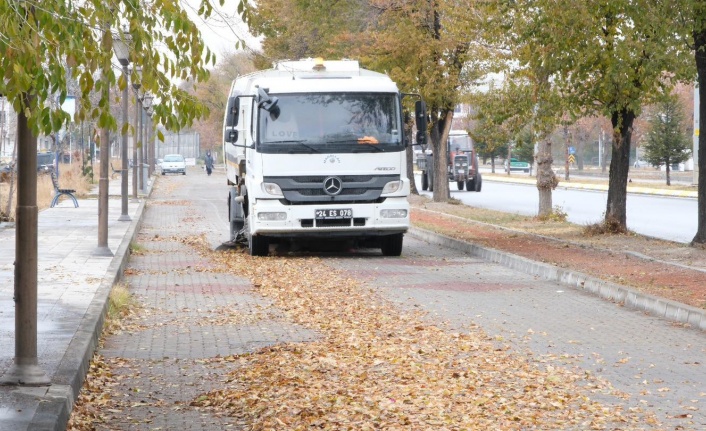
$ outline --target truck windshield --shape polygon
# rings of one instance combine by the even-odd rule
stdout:
[[[470,136],[466,134],[467,135],[450,135],[448,139],[450,152],[451,151],[455,152],[460,151],[473,151],[473,144],[472,140]]]
[[[260,110],[258,151],[270,153],[332,152],[365,152],[400,151],[404,149],[402,136],[399,97],[395,94],[367,93],[330,93],[326,94],[272,94],[278,98],[277,107],[271,112]]]

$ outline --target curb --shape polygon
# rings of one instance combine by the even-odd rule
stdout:
[[[82,321],[70,343],[66,352],[60,362],[59,366],[45,397],[40,403],[27,429],[34,430],[43,430],[62,431],[66,429],[74,405],[87,375],[92,358],[98,344],[107,312],[109,303],[108,298],[114,284],[121,280],[130,255],[129,250],[130,245],[136,238],[142,224],[146,203],[156,180],[152,180],[137,209],[130,226],[126,232],[109,265],[105,275],[90,304]]]
[[[419,228],[413,227],[407,232],[413,237],[427,242],[463,252],[470,255],[546,280],[556,282],[595,295],[612,302],[616,302],[635,310],[644,312],[670,321],[689,325],[700,330],[706,330],[706,310],[701,309],[640,292],[628,287],[589,276],[580,272],[561,268],[551,265],[534,261],[520,256],[459,240]]]

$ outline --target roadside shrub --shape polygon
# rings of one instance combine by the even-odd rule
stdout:
[[[626,234],[629,232],[621,227],[620,223],[616,220],[608,219],[610,220],[605,220],[592,224],[586,225],[583,230],[584,235],[588,236],[609,235],[622,234]]]
[[[541,221],[556,222],[563,223],[567,221],[568,214],[565,212],[561,206],[557,205],[553,209],[548,215],[537,217]]]

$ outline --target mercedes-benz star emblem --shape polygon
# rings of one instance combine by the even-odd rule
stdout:
[[[324,180],[323,187],[325,193],[332,196],[337,195],[341,192],[342,188],[342,181],[337,177],[329,177]]]

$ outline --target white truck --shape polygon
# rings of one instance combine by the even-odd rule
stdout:
[[[403,236],[410,226],[409,194],[410,186],[407,174],[406,147],[413,144],[404,133],[402,96],[395,83],[386,75],[360,68],[357,60],[327,61],[311,59],[279,62],[273,68],[240,77],[233,81],[227,102],[224,122],[223,145],[229,191],[228,202],[231,243],[246,241],[251,255],[267,256],[270,244],[288,241],[324,241],[342,239],[355,241],[359,246],[380,247],[385,256],[399,256],[402,250]],[[418,130],[426,130],[426,114],[423,100],[415,102],[415,117]],[[416,143],[422,145],[427,135],[417,132]]]

